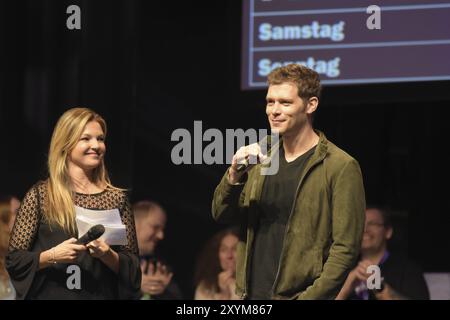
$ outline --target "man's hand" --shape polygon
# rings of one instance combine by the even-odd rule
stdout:
[[[255,143],[250,145],[241,147],[236,153],[233,157],[231,166],[229,172],[228,179],[231,184],[235,184],[239,182],[243,175],[255,165],[265,160],[267,156],[262,154],[260,145],[257,143]],[[248,163],[246,170],[242,170],[241,172],[237,172],[238,165]]]
[[[371,274],[369,273],[367,273],[369,266],[374,265],[374,263],[368,260],[362,260],[364,261],[360,261],[356,267],[349,273],[353,273],[353,275],[352,275],[356,280],[365,282],[366,284],[367,282],[367,280]]]
[[[408,298],[400,294],[393,289],[390,285],[385,282],[384,281],[384,286],[383,290],[375,293],[375,296],[377,300],[408,300]]]
[[[367,260],[364,260],[359,262],[357,266],[350,272],[346,281],[346,282],[352,290],[357,286],[360,281],[367,283],[367,280],[371,274],[367,273],[367,269],[370,265],[374,265],[371,261]]]
[[[367,283],[367,279],[368,279],[370,275],[367,271],[367,268],[375,263],[368,260],[364,260],[359,262],[357,266],[349,273],[341,290],[336,298],[338,300],[344,300],[348,298],[352,293],[358,285],[360,281]]]
[[[156,267],[151,263],[148,263],[148,261],[143,261],[141,264],[142,275],[141,286],[141,290],[145,293],[152,295],[158,295],[163,294],[170,282],[174,274],[168,270],[167,266],[157,262]],[[147,270],[147,272],[144,271]]]

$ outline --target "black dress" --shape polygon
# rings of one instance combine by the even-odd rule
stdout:
[[[119,209],[122,222],[126,227],[128,244],[124,246],[111,246],[119,254],[119,271],[117,275],[99,259],[91,257],[87,251],[82,253],[75,263],[66,264],[60,263],[39,270],[39,259],[40,253],[53,247],[74,236],[67,233],[61,227],[54,225],[49,226],[43,215],[43,204],[46,198],[47,191],[46,182],[39,182],[27,193],[18,212],[10,240],[9,250],[6,260],[6,266],[13,284],[17,292],[17,299],[135,299],[139,297],[140,293],[141,273],[139,264],[137,243],[134,220],[128,200],[126,192],[109,188],[98,194],[89,195],[74,193],[74,205],[93,210],[102,210]],[[68,278],[72,275],[74,266],[68,269],[68,267],[75,264],[79,267],[81,277],[79,290],[68,284]]]

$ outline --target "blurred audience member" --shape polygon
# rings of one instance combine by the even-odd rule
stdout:
[[[13,207],[12,207],[10,199],[0,201],[0,300],[10,300],[15,299],[15,290],[11,282],[8,274],[5,267],[5,258],[7,253],[11,229],[10,225],[12,219],[14,219]]]
[[[358,264],[349,274],[337,298],[338,299],[381,300],[429,299],[429,293],[421,268],[403,256],[388,251],[387,246],[388,240],[392,238],[393,229],[388,211],[378,207],[370,207],[366,209],[366,216],[364,233],[361,248],[360,260]],[[367,273],[367,268],[371,265],[379,265],[381,272],[381,287],[377,290],[368,290],[367,285],[367,280],[373,273]]]
[[[20,206],[20,201],[17,197],[8,195],[10,196],[0,196],[0,202],[3,203],[9,203],[10,207],[11,215],[12,213],[10,220],[8,224],[9,230],[11,231],[14,224],[17,212]]]
[[[141,288],[142,294],[142,299],[170,300],[183,299],[182,294],[178,286],[173,279],[173,272],[169,266],[159,257],[154,253],[159,242],[164,239],[164,234],[167,218],[166,213],[160,205],[151,201],[141,201],[134,204],[133,209],[135,220],[142,274]]]
[[[236,266],[236,248],[239,240],[237,232],[233,229],[225,229],[214,236],[208,242],[201,253],[198,260],[196,269],[195,280],[196,289],[195,296],[195,300],[236,300],[240,298],[235,294]]]

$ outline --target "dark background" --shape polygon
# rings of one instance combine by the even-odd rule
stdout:
[[[132,200],[151,199],[158,201],[166,208],[169,218],[165,240],[160,245],[161,252],[174,266],[177,280],[188,298],[192,293],[192,276],[196,254],[206,240],[221,227],[210,218],[210,206],[214,189],[226,169],[226,165],[172,165],[170,154],[175,142],[171,142],[171,132],[177,128],[185,128],[193,132],[193,120],[201,120],[204,128],[267,128],[265,112],[265,91],[240,91],[241,13],[242,2],[233,0],[159,2],[151,1],[112,0],[78,1],[52,0],[2,1],[0,8],[0,193],[15,194],[21,198],[33,183],[46,177],[46,155],[52,131],[58,117],[70,107],[83,106],[91,108],[103,115],[109,125],[107,164],[113,183],[118,186],[130,188]],[[450,84],[441,82],[325,87],[314,127],[325,132],[328,138],[356,158],[362,167],[368,203],[387,205],[393,209],[396,232],[391,249],[404,252],[423,266],[426,272],[450,271],[448,179],[448,122],[446,116],[450,101]],[[67,30],[66,25],[66,8],[72,4],[81,6],[82,30]]]

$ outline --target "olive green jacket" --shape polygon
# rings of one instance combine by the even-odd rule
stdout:
[[[334,299],[342,286],[348,273],[355,264],[359,252],[365,220],[365,197],[361,171],[357,161],[326,139],[322,132],[316,131],[319,135],[319,141],[315,151],[306,165],[305,169],[299,179],[295,200],[286,228],[279,265],[272,292],[272,299]],[[228,181],[228,170],[215,190],[212,208],[213,218],[220,222],[231,223],[240,221],[242,232],[237,251],[236,294],[243,298],[247,297],[250,263],[258,217],[258,205],[261,195],[265,176],[261,174],[261,165],[256,165],[248,173],[241,185],[231,185]]]

